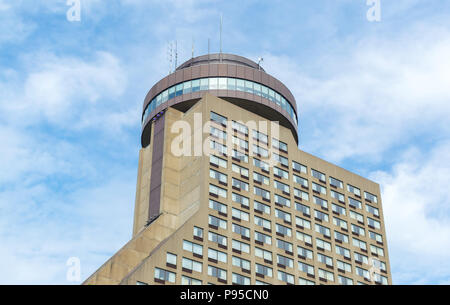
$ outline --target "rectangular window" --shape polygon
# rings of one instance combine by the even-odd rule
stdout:
[[[295,172],[307,174],[307,167],[297,162],[293,161],[292,162],[292,167]]]
[[[232,158],[237,161],[241,162],[248,163],[248,155],[244,153],[234,149],[232,151]],[[226,151],[226,146],[225,149]]]
[[[252,134],[253,138],[254,139],[260,142],[262,142],[266,144],[268,144],[268,137],[267,135],[260,132],[256,130],[252,130]]]
[[[383,243],[383,239],[382,235],[371,231],[369,231],[369,237],[373,240],[381,244]]]
[[[208,232],[208,240],[212,242],[216,243],[220,246],[218,247],[222,246],[222,248],[227,246],[227,237],[213,232]]]
[[[236,273],[232,273],[232,283],[236,285],[250,285],[250,278]]]
[[[300,184],[302,188],[308,189],[309,185],[308,187],[308,180],[297,175],[293,174],[293,178],[294,182]]]
[[[351,218],[357,221],[362,224],[364,224],[364,216],[361,214],[350,210],[350,214],[349,212],[350,218]]]
[[[314,210],[314,215],[316,220],[327,222],[329,222],[329,218],[328,214],[321,212],[317,210]]]
[[[215,165],[217,167],[227,168],[227,160],[225,160],[216,156],[211,154],[210,157],[210,164]]]
[[[314,267],[311,265],[298,261],[298,268],[300,271],[305,273],[311,276],[314,276],[315,272],[314,271]]]
[[[154,276],[155,280],[157,280],[161,282],[165,282],[166,281],[171,283],[175,283],[176,275],[175,273],[165,270],[159,268],[155,268]]]
[[[172,266],[176,268],[177,262],[177,255],[167,252],[166,257],[166,262],[167,264]]]
[[[186,240],[183,240],[183,250],[190,252],[196,255],[197,256],[202,257],[203,255],[203,246],[199,244],[194,243]]]
[[[341,275],[338,275],[338,281],[340,285],[353,285],[353,280],[349,278],[345,277]]]
[[[255,236],[254,234],[255,242],[261,243],[260,244],[264,243],[270,245],[272,244],[270,236],[263,233],[262,233],[255,231]]]
[[[215,122],[225,127],[227,126],[227,118],[218,114],[214,112],[211,112],[210,117],[211,121]]]
[[[232,201],[233,201],[237,203],[241,204],[242,207],[244,207],[248,208],[249,206],[249,198],[246,197],[238,194],[236,193],[232,193]]]
[[[227,228],[227,221],[213,216],[211,215],[209,215],[209,225],[215,228],[220,228],[226,230]]]
[[[331,257],[318,253],[317,254],[317,261],[326,265],[330,267],[333,267],[333,259]]]
[[[375,217],[379,217],[380,216],[379,211],[379,209],[374,207],[367,204],[365,205],[366,207],[366,211],[371,214],[375,216]]]
[[[312,246],[312,236],[302,232],[296,231],[296,238],[301,241],[310,246]]]
[[[314,196],[313,197],[313,202],[318,205],[327,210],[328,209],[328,205],[327,201],[318,197]]]
[[[211,248],[208,248],[208,258],[214,261],[218,262],[227,263],[227,254],[224,252],[219,251]]]
[[[278,224],[276,224],[276,231],[277,235],[292,237],[292,230],[289,228],[285,226]]]
[[[303,278],[299,278],[299,285],[309,286],[310,285],[315,285],[315,282],[313,281],[308,280]]]
[[[250,271],[250,261],[239,257],[233,256],[232,259],[232,265],[246,271]]]
[[[327,190],[326,187],[324,187],[316,183],[312,182],[312,188],[313,192],[317,193],[318,194],[326,195],[327,194]]]
[[[208,275],[214,277],[215,277],[222,281],[226,281],[227,277],[227,271],[223,269],[208,265]]]
[[[270,192],[258,187],[254,186],[254,194],[258,196],[260,196],[267,201],[270,201]]]
[[[237,234],[243,236],[241,237],[249,239],[250,237],[250,230],[247,228],[243,226],[238,225],[233,223],[232,226],[232,231]]]
[[[370,245],[371,253],[376,255],[384,257],[384,252],[383,248],[375,246],[376,245],[371,245],[371,247]]]
[[[337,260],[337,266],[338,270],[345,272],[347,272],[351,273],[352,271],[352,265],[343,261]]]
[[[242,177],[248,178],[249,176],[249,171],[248,169],[233,163],[232,166],[232,171],[238,174]]]
[[[322,250],[331,251],[331,243],[328,242],[319,238],[316,238],[316,246],[317,248]]]
[[[368,256],[355,252],[354,253],[354,260],[359,263],[364,264],[369,264],[368,257]]]
[[[365,232],[364,228],[361,227],[354,224],[351,224],[351,228],[352,232],[353,233],[357,235],[365,236]]]
[[[283,166],[288,168],[289,167],[289,163],[288,158],[282,156],[276,153],[273,153],[272,156],[273,156],[273,160],[279,163]]]
[[[293,247],[292,243],[287,242],[283,240],[278,239],[276,240],[277,244],[277,247],[280,249],[285,250],[285,252],[292,255],[293,253]]]
[[[362,209],[362,204],[361,202],[350,197],[348,197],[349,205],[351,207],[355,208]]]
[[[265,214],[269,215],[271,214],[270,210],[270,206],[262,203],[258,201],[254,200],[254,207],[255,211],[258,211]]]
[[[310,216],[310,208],[307,206],[303,204],[297,203],[296,201],[296,210],[301,212],[304,216]]]
[[[270,167],[268,163],[255,158],[253,158],[253,165],[268,173]]]
[[[333,217],[333,223],[336,227],[337,226],[346,231],[348,230],[348,225],[346,221],[336,217]]]
[[[270,181],[269,177],[262,175],[256,172],[253,172],[253,176],[254,182],[258,183],[259,184],[263,184],[268,186]]]
[[[232,249],[242,253],[245,253],[249,254],[250,252],[250,245],[246,243],[238,241],[233,239],[232,242]]]
[[[342,190],[343,186],[343,182],[342,181],[337,179],[330,176],[329,178],[329,182],[331,186],[337,188],[341,188]]]
[[[353,246],[357,247],[364,251],[367,251],[367,246],[366,242],[363,241],[355,238],[352,238]]]
[[[311,223],[310,221],[296,216],[296,224],[297,228],[306,229],[311,229]]]
[[[255,214],[254,219],[255,225],[262,227],[268,230],[271,230],[271,221],[265,219],[257,216]]]
[[[364,197],[366,201],[373,203],[378,203],[377,200],[377,196],[367,192],[364,192]]]
[[[203,229],[198,227],[196,227],[194,226],[193,232],[193,236],[198,238],[203,239]]]
[[[201,273],[202,271],[202,263],[183,257],[182,260],[182,267],[183,269],[197,272]]]
[[[309,195],[308,193],[296,188],[294,188],[294,197],[299,200],[304,201],[302,200],[309,201]]]
[[[274,167],[274,176],[280,179],[282,178],[285,179],[289,179],[289,175],[288,171],[286,171],[278,167]]]
[[[287,153],[288,151],[288,146],[287,144],[283,142],[278,140],[279,139],[272,138],[272,143],[273,147]]]
[[[332,210],[334,214],[342,215],[346,216],[346,208],[333,203],[332,204]]]
[[[313,260],[313,251],[310,250],[302,247],[301,246],[297,246],[297,249],[298,257],[304,259],[308,259]]]
[[[209,199],[209,208],[215,210],[221,214],[223,214],[225,217],[227,214],[227,206],[224,204],[223,204],[211,199]]]
[[[182,275],[182,278],[181,285],[202,285],[202,281],[197,279],[192,278],[184,275]]]
[[[248,141],[241,139],[237,137],[233,136],[232,139],[232,143],[238,147],[242,150],[248,151],[249,147]]]
[[[232,126],[233,130],[234,130],[241,133],[245,135],[248,135],[248,127],[244,124],[234,121],[232,121]]]
[[[285,267],[294,268],[294,260],[290,258],[277,254],[277,265],[280,267]]]
[[[283,192],[284,194],[288,195],[290,194],[290,190],[289,185],[286,184],[278,181],[276,180],[274,180],[274,187],[279,190]]]
[[[249,184],[245,182],[235,178],[232,178],[232,185],[233,189],[239,190],[240,191],[245,190],[243,191],[248,191],[249,189]]]
[[[235,208],[232,208],[232,218],[235,220],[245,221],[249,221],[249,213],[243,211]]]
[[[220,139],[218,140],[226,141],[227,139],[227,134],[226,132],[212,126],[210,128],[210,135],[214,137]]]
[[[269,151],[266,149],[259,146],[255,144],[253,144],[253,148],[252,152],[255,154],[259,157],[268,158],[269,156]]]
[[[322,173],[316,170],[312,169],[311,170],[311,175],[319,180],[320,182],[325,183],[326,183],[326,178],[325,174]]]
[[[340,255],[349,260],[351,259],[350,254],[350,250],[347,249],[343,247],[337,245],[335,246],[336,250],[336,252],[339,256]]]
[[[282,271],[278,271],[278,280],[285,282],[289,284],[294,285],[294,277],[293,275]]]
[[[226,156],[228,151],[227,150],[227,146],[212,140],[210,142],[210,149],[216,151],[222,155]]]
[[[348,235],[341,233],[337,231],[334,231],[335,242],[336,241],[337,241],[341,243],[349,243],[349,239]]]
[[[280,219],[284,221],[284,222],[291,223],[292,221],[291,216],[292,215],[288,213],[280,210],[279,209],[275,209],[275,216]]]
[[[340,193],[333,190],[330,190],[331,196],[333,198],[337,200],[341,203],[345,203],[345,199],[344,195]]]
[[[273,261],[272,252],[256,247],[255,248],[255,256],[263,259],[267,262],[271,263]]]
[[[316,232],[321,234],[329,238],[331,238],[331,236],[330,229],[321,225],[317,224],[315,224],[315,230]]]
[[[290,207],[291,205],[290,201],[289,199],[279,195],[275,194],[274,195],[274,200],[275,204],[279,205],[280,206]]]
[[[361,193],[359,188],[356,187],[349,184],[347,184],[347,188],[348,192],[353,193],[355,196],[360,197],[361,197]]]
[[[264,276],[273,277],[273,269],[269,267],[256,263],[255,266],[256,274]]]
[[[380,230],[381,228],[381,223],[378,221],[369,217],[367,217],[368,225],[369,227]]]
[[[211,169],[210,170],[210,178],[217,180],[217,182],[223,185],[227,185],[227,175],[225,174],[223,174],[215,170]]]

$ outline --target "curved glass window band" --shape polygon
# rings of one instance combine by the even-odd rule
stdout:
[[[288,101],[279,93],[259,83],[237,78],[211,77],[191,80],[177,84],[167,89],[156,96],[152,100],[147,106],[142,117],[142,123],[144,123],[147,118],[157,107],[171,99],[181,95],[199,91],[218,90],[226,90],[246,92],[265,98],[283,108],[297,125],[297,120],[294,109]]]

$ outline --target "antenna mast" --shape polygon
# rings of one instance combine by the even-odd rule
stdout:
[[[221,14],[220,19],[220,55],[219,57],[221,63],[222,61],[222,32],[223,18],[223,14]]]

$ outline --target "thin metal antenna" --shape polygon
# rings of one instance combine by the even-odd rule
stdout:
[[[168,42],[167,53],[167,59],[169,62],[169,74],[173,73],[172,72],[173,53],[173,46],[172,42]]]
[[[258,60],[258,70],[262,69],[261,68],[260,63],[261,65],[261,61],[262,63],[264,59],[261,57],[259,57]]]
[[[222,32],[223,18],[223,14],[221,14],[220,19],[220,55],[219,57],[221,63],[222,61]]]
[[[174,72],[175,70],[176,69],[178,65],[177,64],[178,56],[177,45],[177,41],[175,41],[175,61]]]

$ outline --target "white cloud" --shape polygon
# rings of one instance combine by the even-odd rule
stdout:
[[[372,179],[379,182],[382,188],[382,195],[391,264],[394,268],[393,278],[395,283],[402,283],[406,282],[419,284],[432,283],[436,284],[450,280],[450,266],[448,262],[450,258],[450,195],[448,191],[448,177],[450,177],[450,141],[438,144],[432,151],[421,152],[416,149],[405,152],[391,173],[379,172],[371,174]]]

